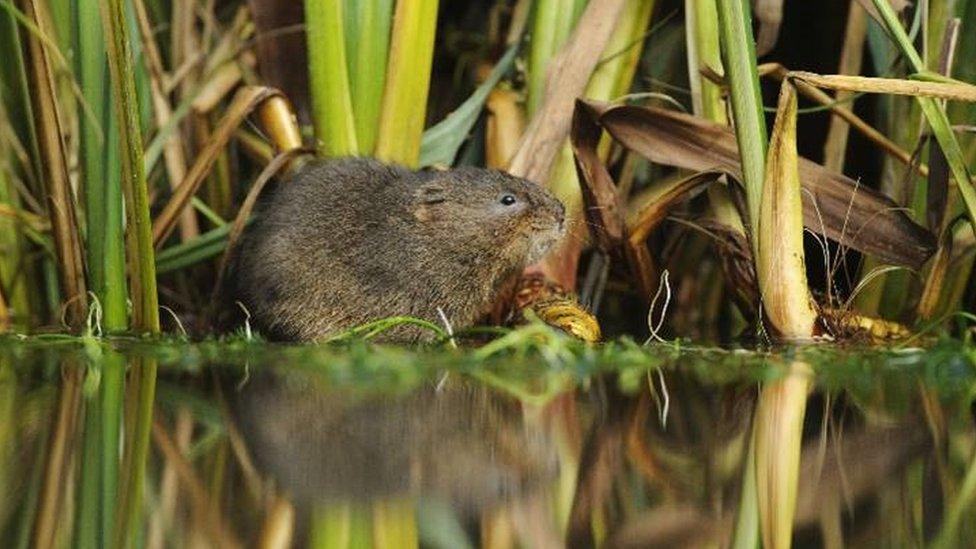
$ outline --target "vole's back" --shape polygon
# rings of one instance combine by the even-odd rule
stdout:
[[[356,267],[365,251],[383,237],[369,232],[376,229],[381,210],[395,217],[397,208],[397,190],[410,175],[408,170],[365,159],[351,159],[335,162],[314,162],[303,167],[289,180],[282,182],[272,195],[259,209],[256,220],[245,233],[237,249],[231,284],[233,294],[245,307],[259,330],[271,338],[293,340],[310,339],[309,334],[331,332],[334,327],[347,326],[359,320],[367,303],[353,304],[357,297],[376,285]],[[316,322],[301,313],[309,308],[321,309]],[[334,307],[320,307],[324,303],[337,303]]]

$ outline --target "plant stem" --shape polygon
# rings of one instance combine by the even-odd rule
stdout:
[[[359,151],[353,114],[346,58],[343,23],[343,0],[305,0],[306,25],[308,36],[308,54],[314,125],[321,152],[327,156],[345,156],[356,155]]]
[[[355,133],[360,151],[364,154],[372,154],[375,148],[386,76],[393,8],[393,0],[345,0],[346,18],[345,32],[346,36],[346,50],[350,93],[355,122]]]
[[[438,0],[399,0],[396,5],[387,72],[375,153],[377,158],[411,167],[418,166],[421,141],[425,121],[431,71],[438,7]]]
[[[766,128],[756,66],[755,44],[752,34],[752,22],[749,3],[745,0],[717,0],[719,19],[720,38],[725,62],[726,75],[730,85],[730,98],[740,154],[754,253],[758,256],[757,243],[760,221],[760,207],[765,169],[767,140]]]

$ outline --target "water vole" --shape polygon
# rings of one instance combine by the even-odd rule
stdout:
[[[309,163],[277,188],[243,236],[236,253],[229,283],[232,298],[242,303],[251,316],[251,322],[267,337],[284,340],[314,340],[366,322],[395,315],[409,315],[442,324],[437,311],[440,307],[455,330],[472,325],[491,303],[503,282],[529,264],[541,258],[564,233],[564,206],[540,185],[488,169],[462,168],[443,171],[413,171],[373,160],[353,158]],[[420,329],[404,328],[393,332],[394,339],[412,340],[422,336]]]

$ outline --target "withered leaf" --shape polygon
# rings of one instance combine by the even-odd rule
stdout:
[[[887,263],[919,269],[935,250],[935,238],[928,230],[912,221],[901,207],[889,198],[841,174],[831,172],[808,159],[799,158],[799,170],[803,193],[803,209],[804,225],[810,230],[856,250],[876,257]],[[617,105],[581,100],[576,109],[588,109],[591,118],[621,144],[655,162],[695,171],[721,171],[741,181],[741,172],[735,136],[729,128],[690,115],[653,107]]]

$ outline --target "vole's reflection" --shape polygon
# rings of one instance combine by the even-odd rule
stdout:
[[[381,395],[357,395],[334,388],[330,390],[316,375],[301,372],[265,373],[231,393],[232,409],[255,462],[301,510],[318,503],[340,502],[364,502],[394,496],[418,496],[448,503],[471,518],[484,508],[523,497],[542,487],[557,474],[555,450],[542,432],[524,424],[519,406],[482,388],[468,387],[461,382],[449,383],[440,388],[425,387],[401,396]]]

